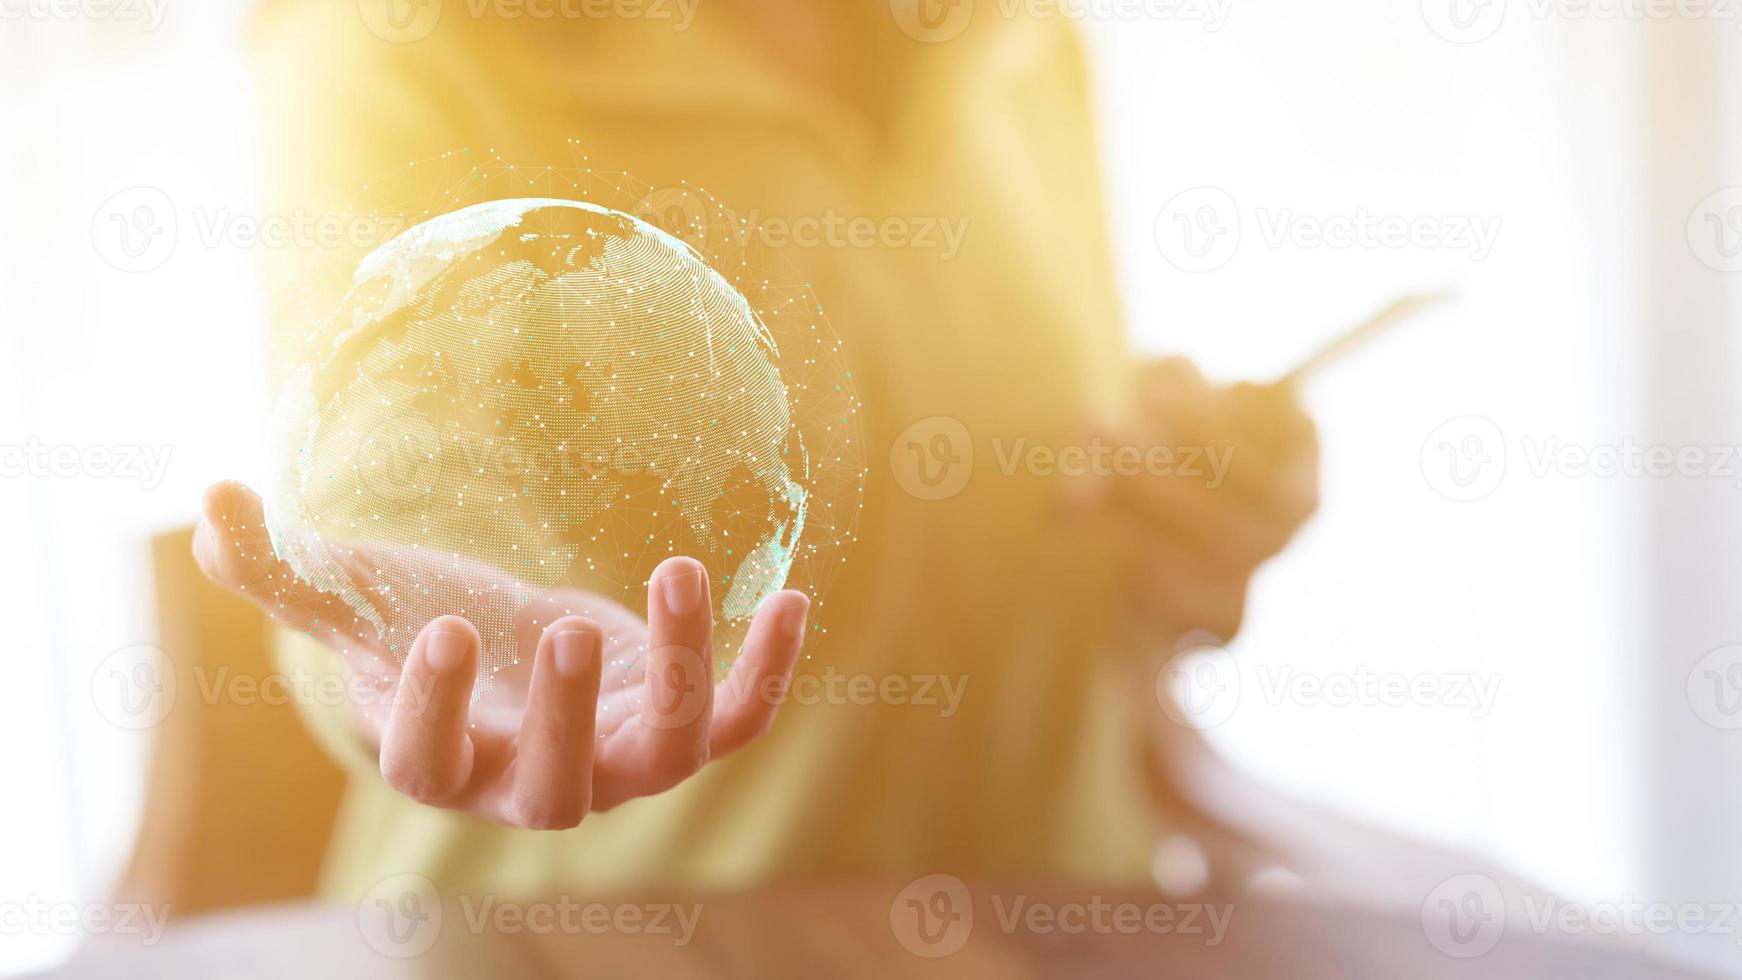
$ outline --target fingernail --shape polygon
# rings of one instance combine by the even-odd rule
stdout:
[[[808,617],[808,611],[810,603],[808,597],[801,594],[798,601],[789,604],[787,608],[781,613],[781,625],[788,635],[798,636],[804,631]]]
[[[553,638],[554,664],[557,674],[567,679],[576,679],[582,676],[590,658],[592,643],[592,635],[586,632],[577,630],[571,630],[557,633]]]
[[[670,613],[682,615],[695,611],[702,599],[703,587],[703,572],[698,568],[693,570],[669,575],[663,580],[663,592],[667,609]]]
[[[424,654],[425,663],[437,673],[448,673],[456,671],[464,664],[470,640],[464,633],[440,631],[431,634],[427,639]]]

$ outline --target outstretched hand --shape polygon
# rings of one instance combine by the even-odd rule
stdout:
[[[273,553],[259,496],[238,483],[222,483],[208,490],[194,540],[195,557],[208,578],[248,598],[282,625],[318,638],[341,653],[358,681],[384,694],[357,701],[358,731],[378,753],[382,776],[395,790],[422,803],[529,829],[568,829],[589,813],[671,788],[770,727],[802,646],[809,601],[801,592],[781,591],[767,598],[753,619],[736,662],[720,685],[713,683],[713,610],[707,571],[694,559],[678,557],[661,562],[649,581],[646,619],[603,597],[573,590],[553,590],[514,612],[519,661],[497,672],[482,697],[472,700],[483,647],[476,627],[458,614],[438,616],[422,628],[401,664],[373,627],[339,598],[306,584]],[[361,592],[375,593],[369,554],[343,559]],[[468,574],[507,581],[501,573],[480,565]],[[395,560],[419,560],[409,548]]]

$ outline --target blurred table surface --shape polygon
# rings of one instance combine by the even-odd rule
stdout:
[[[1077,883],[972,881],[942,899],[931,882],[827,882],[781,885],[740,893],[559,899],[543,903],[466,896],[404,906],[404,887],[389,902],[378,889],[356,907],[312,904],[270,906],[175,923],[152,945],[116,939],[89,945],[51,977],[272,978],[390,978],[408,980],[485,977],[1103,977],[1236,978],[1435,980],[1439,978],[1649,980],[1705,977],[1658,962],[1637,945],[1577,937],[1546,937],[1515,921],[1507,924],[1492,948],[1466,957],[1436,949],[1420,914],[1391,915],[1314,904],[1278,893],[1244,895],[1230,903],[1207,895],[1183,899],[1134,888]],[[383,931],[395,909],[415,913],[389,941]],[[685,939],[676,908],[681,907],[693,928]],[[1467,932],[1458,954],[1478,951]],[[1225,928],[1213,939],[1212,906]]]

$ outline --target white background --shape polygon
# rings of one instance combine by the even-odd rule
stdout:
[[[1736,279],[1700,265],[1682,228],[1703,196],[1741,181],[1721,74],[1736,58],[1735,25],[1532,17],[1519,4],[1492,38],[1461,46],[1437,36],[1415,2],[1235,0],[1220,31],[1168,18],[1092,18],[1112,214],[1133,333],[1146,351],[1189,353],[1219,378],[1270,378],[1344,325],[1406,288],[1455,283],[1460,299],[1327,373],[1307,393],[1324,439],[1324,509],[1295,547],[1262,575],[1237,653],[1245,678],[1263,669],[1499,678],[1499,700],[1485,718],[1454,706],[1268,704],[1248,682],[1238,712],[1213,735],[1244,768],[1354,816],[1481,853],[1578,899],[1719,902],[1742,899],[1742,734],[1703,724],[1685,695],[1687,674],[1706,651],[1742,640],[1734,611],[1737,481],[1533,473],[1527,450],[1550,439],[1582,446],[1736,442],[1730,340]],[[191,521],[201,486],[220,476],[258,476],[261,313],[250,248],[207,244],[199,227],[254,212],[251,103],[237,11],[174,7],[154,34],[107,22],[4,21],[0,34],[0,443],[172,446],[172,464],[159,487],[124,478],[0,479],[0,620],[12,625],[0,721],[12,794],[0,814],[0,901],[99,902],[131,844],[146,737],[108,725],[93,707],[92,679],[106,654],[150,638],[144,543],[152,532]],[[1365,211],[1378,215],[1499,220],[1495,250],[1481,259],[1453,248],[1272,248],[1260,224],[1285,211],[1319,220]],[[98,254],[92,226],[109,195],[140,184],[163,190],[184,222],[175,252],[151,275],[117,271]],[[1207,184],[1236,202],[1240,247],[1219,270],[1189,273],[1171,263],[1155,231],[1177,193]],[[1442,424],[1467,415],[1488,420],[1506,450],[1498,485],[1479,501],[1448,500],[1433,438]],[[32,935],[0,941],[0,974],[40,968],[65,956],[75,937]],[[1729,941],[1682,936],[1682,951],[1722,967],[1735,959]]]

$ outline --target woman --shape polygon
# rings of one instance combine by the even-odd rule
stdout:
[[[523,894],[657,882],[733,887],[784,875],[953,873],[1143,879],[1162,824],[1146,799],[1139,704],[1155,712],[1153,673],[1133,683],[1130,665],[1194,629],[1231,637],[1255,566],[1280,549],[1316,504],[1313,429],[1284,391],[1210,387],[1185,363],[1137,364],[1126,352],[1107,244],[1083,55],[1064,18],[1005,18],[988,3],[951,37],[916,28],[911,9],[736,0],[693,11],[627,4],[610,17],[531,17],[529,7],[388,7],[279,2],[260,16],[267,172],[275,208],[342,214],[363,186],[457,147],[486,147],[507,161],[567,162],[574,137],[595,164],[658,186],[699,185],[744,215],[952,221],[962,231],[951,252],[889,237],[870,247],[828,240],[787,250],[844,341],[862,397],[870,478],[858,540],[829,598],[830,646],[798,669],[954,688],[957,702],[801,703],[739,703],[720,693],[697,720],[648,728],[630,749],[590,751],[598,648],[586,622],[558,623],[540,645],[523,701],[476,729],[466,701],[478,656],[476,635],[459,619],[434,621],[406,663],[406,681],[429,685],[432,710],[398,717],[313,708],[312,723],[357,772],[329,861],[328,890],[352,900],[386,876],[418,871],[445,888]],[[233,484],[212,491],[196,548],[207,572],[288,620],[325,600],[272,601],[261,583],[286,579],[265,546],[257,497]],[[1215,481],[1202,472],[1069,479],[1010,455],[1012,447],[1207,447],[1232,463]],[[974,445],[974,476],[952,497],[916,492],[895,457],[934,419],[959,421]],[[653,577],[648,612],[652,634],[701,650],[710,627],[695,609],[696,566],[674,558]],[[805,598],[781,592],[764,605],[746,669],[777,678],[796,662]],[[347,670],[328,644],[287,634],[282,656],[299,669]]]

